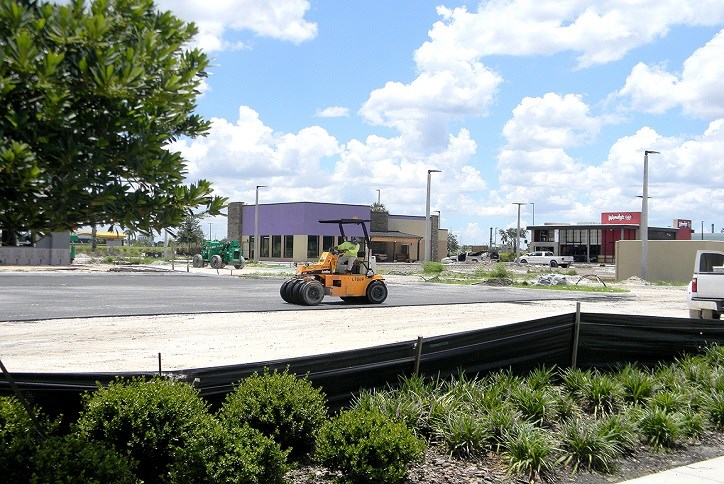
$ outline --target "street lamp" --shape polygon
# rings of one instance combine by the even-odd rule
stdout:
[[[532,205],[532,224],[530,225],[535,225],[535,203],[533,202],[531,202],[528,204]]]
[[[381,199],[380,191],[381,193],[380,189],[375,190],[377,191],[377,203],[379,207]]]
[[[259,217],[259,188],[263,188],[267,186],[262,185],[258,185],[256,188],[255,209],[254,228],[254,249],[253,260],[259,261],[260,244],[259,237],[258,221]]]
[[[640,227],[641,235],[641,280],[647,280],[648,274],[648,199],[648,154],[659,154],[659,152],[650,150],[645,150],[644,163],[643,180],[642,206]]]
[[[441,172],[441,170],[433,169],[428,169],[427,172],[427,185],[426,208],[425,240],[425,244],[424,257],[423,262],[427,262],[430,261],[431,253],[431,239],[432,235],[431,233],[430,210],[430,200],[431,178],[431,174],[434,173]]]
[[[517,215],[517,228],[515,246],[515,254],[517,260],[519,253],[520,231],[520,221],[521,205],[528,205],[524,202],[513,202],[513,204],[518,206]]]

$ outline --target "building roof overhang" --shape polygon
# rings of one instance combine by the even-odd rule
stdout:
[[[423,239],[423,237],[411,234],[409,234],[397,231],[371,231],[370,234],[370,240],[374,242],[386,242],[407,241],[411,241],[416,242]]]

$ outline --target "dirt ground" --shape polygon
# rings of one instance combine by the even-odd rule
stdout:
[[[379,345],[518,322],[576,311],[576,301],[567,300],[512,303],[463,304],[415,307],[357,307],[332,311],[298,311],[87,318],[83,319],[58,319],[26,322],[0,322],[0,354],[6,367],[12,372],[85,372],[158,371],[158,353],[161,353],[163,371],[265,361]],[[580,282],[599,284],[598,278],[609,279],[606,284],[627,289],[628,293],[613,299],[583,301],[581,311],[589,312],[689,317],[685,302],[686,288],[682,286],[659,286],[646,284],[636,278],[615,284],[611,280],[611,267],[593,267],[588,271],[593,277]],[[419,275],[404,274],[406,265],[385,276],[390,290],[422,279]],[[82,271],[108,271],[110,266],[88,265],[73,268]],[[259,274],[259,268],[247,268],[234,275]],[[2,270],[34,270],[5,266]],[[571,277],[574,282],[584,274],[579,275]]]

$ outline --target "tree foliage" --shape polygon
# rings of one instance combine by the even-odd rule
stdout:
[[[449,231],[447,241],[447,248],[448,254],[455,254],[459,252],[460,246],[457,236],[453,233]]]
[[[376,202],[372,204],[370,208],[372,212],[387,212],[385,205],[381,203]]]
[[[192,244],[201,244],[204,240],[204,233],[199,220],[195,215],[187,215],[178,228],[176,232],[176,239],[179,243]]]
[[[171,151],[168,144],[183,136],[194,137],[205,134],[210,124],[194,113],[199,86],[210,60],[199,50],[186,47],[197,31],[195,26],[157,9],[152,0],[92,0],[87,6],[84,0],[75,0],[59,5],[42,1],[0,0],[0,131],[0,229],[48,231],[73,229],[85,225],[116,225],[145,233],[178,225],[193,207],[202,206],[207,213],[218,214],[226,199],[213,196],[210,182],[203,180],[185,185],[186,164],[180,153]]]

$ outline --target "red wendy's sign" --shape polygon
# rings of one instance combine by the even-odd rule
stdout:
[[[601,224],[631,224],[640,225],[640,220],[641,212],[606,212],[601,214]]]

